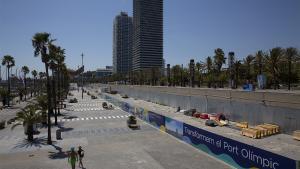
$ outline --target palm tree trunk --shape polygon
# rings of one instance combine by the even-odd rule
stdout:
[[[48,135],[47,144],[51,145],[52,144],[51,133],[51,119],[50,117],[52,113],[53,115],[53,112],[51,100],[51,94],[50,90],[51,90],[50,86],[50,82],[48,70],[48,65],[49,64],[45,63],[46,76],[47,80],[47,91],[48,107],[48,115],[47,119]]]
[[[36,96],[36,83],[35,85],[36,81],[36,77],[35,76],[33,80],[34,86],[34,96]]]
[[[292,89],[291,88],[291,60],[289,60],[288,69],[288,90]]]
[[[52,88],[53,96],[52,94],[53,100],[53,101],[55,113],[54,112],[55,118],[55,125],[57,125],[57,108],[56,104],[57,106],[56,101],[56,96],[55,81],[54,71],[52,68]]]
[[[7,102],[9,108],[10,105],[10,91],[11,93],[10,86],[10,73],[9,69],[11,68],[7,67],[8,71],[8,79],[7,77],[8,83],[8,96],[7,97],[8,101]]]
[[[58,90],[57,88],[58,92],[58,102],[59,100],[58,105],[59,105],[58,108],[58,115],[60,115],[60,105],[61,97],[60,82],[60,70],[58,67],[57,78],[57,84]]]
[[[26,79],[26,75],[24,75],[24,81],[25,91],[24,89],[25,93],[25,102],[27,97],[26,94],[27,96],[27,92]]]
[[[29,138],[27,138],[29,142],[32,142],[33,140],[33,125],[32,124],[27,126],[28,127],[27,130],[27,137]]]

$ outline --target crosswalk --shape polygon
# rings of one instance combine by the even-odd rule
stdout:
[[[149,132],[156,131],[156,129],[148,125],[142,125],[139,130],[133,130],[127,127],[123,127],[105,128],[95,128],[83,130],[74,130],[70,131],[62,132],[62,137],[65,138],[76,138],[81,137],[100,136],[106,136],[119,135],[132,133],[143,132]]]
[[[61,122],[70,122],[83,121],[96,120],[100,120],[115,119],[120,119],[129,117],[129,115],[116,115],[112,116],[106,116],[90,117],[81,117],[70,119],[59,119],[56,121]],[[53,122],[56,120],[52,119],[52,123]]]
[[[101,107],[102,108],[97,107],[99,108],[94,108],[91,107],[87,108],[75,108],[70,110],[78,112],[85,111],[98,111],[105,110]]]
[[[76,106],[81,107],[102,107],[102,103],[96,102],[98,103],[79,103],[75,105],[72,106],[75,106],[78,107]]]

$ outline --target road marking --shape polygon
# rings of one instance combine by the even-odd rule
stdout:
[[[59,119],[56,121],[61,122],[70,122],[79,121],[90,120],[94,120],[109,119],[117,119],[129,117],[131,115],[117,115],[115,116],[107,116],[91,117],[83,117],[81,118],[77,117],[79,118],[65,119]],[[51,120],[54,124],[55,120],[55,119],[51,119]]]

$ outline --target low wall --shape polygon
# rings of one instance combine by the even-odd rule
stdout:
[[[108,100],[118,106],[123,110],[138,117],[164,132],[166,132],[181,140],[210,155],[223,161],[236,168],[247,168],[276,169],[299,169],[299,161],[282,156],[241,142],[210,132],[171,118],[158,113],[147,110],[145,108],[134,105],[128,103],[115,98],[107,94],[103,94],[104,99]]]
[[[153,102],[166,105],[173,107],[177,107],[179,106],[184,109],[196,108],[199,112],[216,113],[224,113],[229,118],[234,121],[248,121],[250,125],[255,125],[263,123],[273,123],[279,125],[284,133],[290,133],[295,130],[300,129],[300,94],[267,92],[253,92],[229,90],[189,88],[171,87],[134,86],[118,85],[110,85],[111,89],[117,91],[122,94],[126,94],[131,97]]]

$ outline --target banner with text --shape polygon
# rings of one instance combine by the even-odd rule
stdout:
[[[237,168],[250,168],[273,169],[296,169],[296,161],[283,156],[266,151],[234,140],[206,131],[184,123],[183,126],[183,140],[188,143],[201,150],[211,155],[224,161]]]

